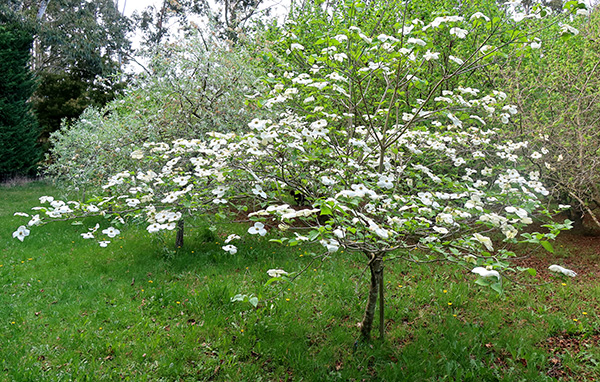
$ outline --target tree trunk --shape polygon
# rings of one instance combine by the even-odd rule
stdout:
[[[176,248],[180,248],[183,247],[184,241],[184,220],[182,217],[177,223],[176,242],[175,241]]]
[[[383,258],[379,253],[372,258],[369,264],[371,275],[371,282],[365,311],[360,330],[362,340],[370,340],[370,334],[372,329],[375,316],[378,294],[380,295],[380,332],[381,338],[383,338],[384,328],[383,281]]]

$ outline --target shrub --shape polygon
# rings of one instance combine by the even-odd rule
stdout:
[[[203,136],[207,131],[243,131],[251,115],[258,114],[251,102],[257,91],[255,80],[259,73],[254,57],[243,50],[232,51],[225,47],[215,45],[207,46],[199,36],[187,40],[163,45],[151,60],[151,73],[141,73],[124,96],[111,102],[102,109],[88,108],[74,124],[63,124],[62,129],[51,136],[52,147],[46,173],[67,186],[80,189],[96,188],[108,179],[109,174],[132,168],[136,163],[130,159],[130,153],[143,142],[170,141],[176,138],[190,139]]]

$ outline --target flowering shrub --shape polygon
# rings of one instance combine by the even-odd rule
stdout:
[[[570,223],[546,223],[546,233],[519,233],[538,216],[551,216],[539,197],[548,194],[535,171],[524,173],[528,142],[503,141],[498,133],[516,112],[502,91],[481,91],[465,83],[451,88],[449,80],[458,81],[461,75],[476,68],[500,50],[483,37],[492,33],[508,33],[497,21],[479,12],[462,16],[441,16],[426,24],[416,19],[398,27],[394,34],[380,34],[351,25],[330,32],[309,48],[297,42],[293,29],[285,32],[290,57],[311,64],[307,71],[287,70],[281,78],[269,77],[272,88],[263,102],[265,106],[286,105],[287,111],[272,119],[254,118],[249,124],[249,133],[209,133],[205,140],[177,140],[170,143],[146,143],[131,153],[139,170],[124,171],[112,176],[104,187],[110,194],[86,203],[51,201],[51,207],[42,207],[43,221],[100,213],[114,217],[116,225],[130,220],[144,223],[149,232],[175,229],[184,214],[193,213],[216,217],[253,205],[261,206],[247,215],[254,221],[247,233],[264,236],[275,230],[281,233],[273,240],[287,245],[320,244],[322,250],[314,255],[324,257],[341,253],[341,249],[363,252],[371,272],[371,283],[364,317],[360,325],[362,338],[370,338],[378,292],[383,303],[383,262],[387,257],[419,262],[450,261],[473,269],[480,277],[479,282],[501,291],[501,273],[509,266],[508,259],[514,255],[506,244],[522,242],[537,243],[551,250],[549,241]],[[459,40],[476,34],[474,50],[459,57],[450,47],[441,48],[435,44],[441,34]],[[81,235],[106,243],[117,227],[94,227]],[[529,46],[528,36],[512,31],[514,48],[521,51]],[[231,235],[223,249],[230,253],[238,252]],[[292,206],[292,196],[299,193],[307,207]],[[276,279],[288,277],[284,270],[271,270],[269,276]],[[240,294],[235,300],[246,301],[250,297]]]
[[[52,146],[46,173],[70,187],[84,189],[103,184],[112,173],[138,168],[136,162],[130,156],[136,145],[146,142],[170,141],[178,138],[191,139],[199,137],[210,131],[226,132],[244,130],[248,121],[260,112],[248,104],[260,89],[254,79],[260,74],[259,65],[252,64],[254,58],[242,49],[234,51],[215,45],[205,46],[200,37],[191,38],[164,46],[152,57],[150,73],[140,73],[124,96],[113,101],[102,109],[88,108],[77,122],[71,125],[64,125],[61,130],[52,135]]]

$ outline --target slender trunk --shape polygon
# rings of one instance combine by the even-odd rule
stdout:
[[[382,262],[381,266],[381,270],[379,276],[379,302],[380,324],[380,339],[383,340],[385,333],[385,324],[384,293],[384,268]]]
[[[184,241],[184,220],[182,217],[177,223],[176,242],[175,241],[176,248],[180,248],[183,247]]]
[[[366,340],[370,340],[370,335],[373,325],[377,303],[378,293],[381,297],[380,306],[380,334],[383,339],[384,326],[383,323],[384,318],[383,301],[383,259],[381,255],[377,253],[372,259],[369,264],[371,275],[371,282],[365,311],[360,330],[361,334],[361,339]]]

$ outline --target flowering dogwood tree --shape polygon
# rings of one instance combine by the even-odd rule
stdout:
[[[478,13],[441,16],[426,22],[405,16],[406,21],[387,33],[379,33],[378,24],[368,28],[343,24],[323,34],[311,47],[299,43],[291,23],[281,39],[293,61],[307,63],[306,67],[286,65],[282,77],[270,76],[271,91],[262,104],[288,108],[278,118],[250,120],[248,133],[211,133],[203,140],[180,140],[169,143],[147,143],[130,154],[140,161],[138,170],[117,173],[104,187],[111,194],[86,203],[50,201],[28,224],[32,226],[51,219],[70,219],[91,214],[112,215],[116,223],[107,227],[93,227],[81,236],[96,239],[103,247],[127,219],[143,222],[149,232],[175,229],[183,214],[194,213],[213,216],[255,205],[261,206],[248,214],[254,222],[247,233],[263,236],[274,230],[280,232],[274,240],[287,245],[319,244],[322,250],[314,256],[326,257],[340,254],[342,248],[363,253],[372,276],[364,316],[359,326],[362,338],[370,338],[378,297],[380,302],[380,331],[383,336],[383,272],[385,259],[398,258],[418,262],[449,261],[476,269],[480,282],[500,291],[501,275],[513,253],[504,244],[530,241],[551,249],[549,241],[570,224],[547,223],[543,233],[519,233],[539,215],[551,216],[539,198],[547,193],[536,172],[523,173],[523,159],[531,155],[527,142],[501,141],[498,132],[517,111],[498,90],[481,91],[464,83],[450,88],[461,76],[487,63],[507,46],[521,52],[534,40],[515,29],[506,29],[514,24]],[[460,56],[449,46],[441,47],[436,42],[465,40],[472,50],[461,50]],[[292,206],[290,194],[301,195],[306,207]],[[496,33],[513,37],[495,46],[491,44]],[[238,252],[231,235],[223,251]],[[22,240],[30,231],[24,226],[13,235]],[[277,270],[271,277],[288,277],[285,270]],[[356,6],[350,10],[360,19]]]

